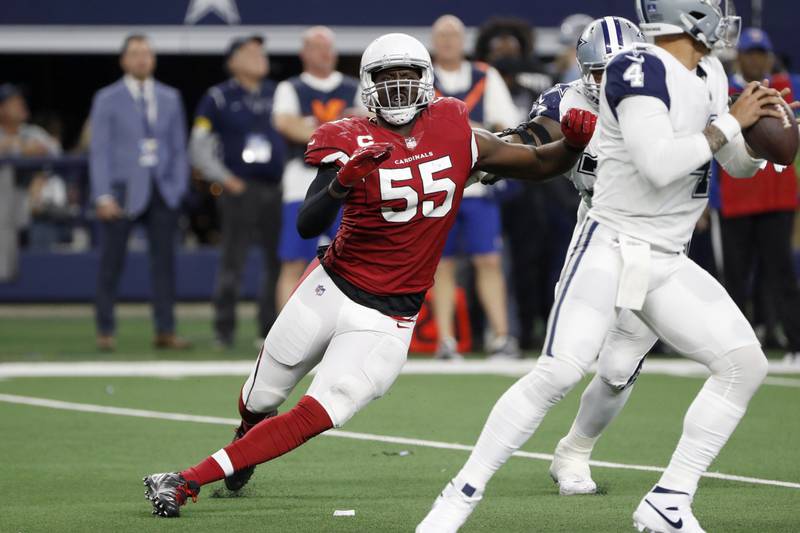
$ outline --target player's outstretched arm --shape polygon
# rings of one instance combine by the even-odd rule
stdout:
[[[393,146],[387,143],[376,143],[357,149],[350,158],[339,159],[337,164],[328,164],[320,166],[316,178],[309,188],[305,199],[298,213],[297,224],[297,230],[301,237],[308,238],[316,237],[329,228],[335,219],[341,205],[353,186],[358,184],[377,169],[383,161],[387,159],[391,153]],[[341,169],[338,164],[342,164]]]
[[[571,109],[564,115],[561,125],[563,139],[540,146],[505,143],[487,130],[474,129],[478,147],[479,155],[476,167],[484,172],[507,177],[537,181],[542,181],[565,173],[574,165],[591,138],[596,120],[596,116],[583,110]]]
[[[521,124],[514,128],[508,129],[496,134],[507,143],[518,144],[524,144],[534,146],[538,146],[562,139],[563,135],[561,131],[559,122],[546,116],[541,115],[535,117],[529,121]]]

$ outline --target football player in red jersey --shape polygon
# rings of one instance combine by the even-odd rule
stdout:
[[[255,466],[288,452],[321,432],[340,426],[371,401],[382,396],[396,379],[405,361],[417,313],[428,290],[464,191],[474,170],[537,181],[562,174],[572,167],[593,134],[595,116],[582,110],[570,110],[562,122],[563,140],[537,147],[505,143],[486,130],[472,130],[464,102],[450,98],[434,98],[432,65],[428,52],[420,42],[405,34],[387,34],[374,41],[364,52],[361,63],[361,79],[364,103],[377,117],[345,119],[321,125],[308,144],[305,161],[320,168],[298,215],[297,229],[304,238],[324,232],[344,204],[341,226],[331,245],[311,264],[268,334],[253,369],[239,394],[239,409],[242,420],[233,442],[198,464],[179,473],[155,474],[145,477],[146,493],[157,516],[177,516],[188,497],[196,498],[201,486],[224,478],[229,489],[238,490],[249,480]],[[300,380],[318,364],[317,372],[307,392],[294,407],[277,417],[275,412]]]

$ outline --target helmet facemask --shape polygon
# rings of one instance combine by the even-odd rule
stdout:
[[[741,17],[727,15],[727,0],[721,6],[718,0],[708,0],[719,19],[714,29],[707,27],[714,22],[704,20],[710,16],[699,12],[682,13],[680,17],[682,25],[686,28],[687,33],[710,49],[735,47],[738,41],[741,29]]]
[[[722,17],[715,31],[716,39],[715,46],[722,48],[735,48],[738,43],[741,31],[742,25],[741,17],[735,15],[735,6],[728,0],[722,0],[720,7],[722,11]]]
[[[734,4],[728,0],[672,0],[661,4],[648,4],[646,12],[641,5],[645,2],[637,3],[637,10],[641,23],[641,27],[645,35],[652,37],[685,33],[704,45],[708,49],[735,47],[738,41],[741,28],[741,18],[735,15]],[[649,7],[655,7],[655,11],[651,12]]]
[[[601,62],[603,63],[583,64],[579,64],[581,71],[582,91],[593,107],[598,108],[599,106],[600,88],[601,84],[595,79],[594,75],[597,71],[602,73],[605,70],[607,62]]]
[[[410,60],[406,58],[402,61],[384,61],[376,65],[365,65],[363,74],[369,78],[369,83],[363,83],[362,101],[367,109],[374,112],[390,124],[397,126],[409,123],[419,111],[428,105],[434,99],[434,90],[432,76],[427,65]],[[420,73],[420,79],[392,79],[376,82],[372,78],[382,70],[406,68],[415,70]]]

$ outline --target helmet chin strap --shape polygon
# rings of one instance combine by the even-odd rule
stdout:
[[[378,112],[383,120],[384,120],[390,124],[397,126],[401,126],[407,124],[415,117],[419,110],[414,107],[410,107],[403,109],[379,109]]]

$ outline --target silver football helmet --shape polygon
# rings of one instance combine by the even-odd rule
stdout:
[[[593,72],[604,70],[611,57],[621,50],[631,47],[634,43],[645,42],[645,38],[637,26],[627,19],[620,17],[607,16],[593,21],[588,25],[578,39],[576,50],[576,58],[580,68],[583,92],[594,106],[599,106],[600,84],[594,79]]]
[[[360,75],[362,91],[362,101],[367,109],[374,112],[389,123],[396,126],[408,123],[434,99],[433,68],[429,53],[422,43],[410,35],[399,33],[390,33],[377,38],[365,50],[361,58]],[[375,84],[372,75],[379,71],[398,67],[408,67],[420,70],[421,80],[393,80]],[[408,97],[407,102],[400,95],[401,91],[407,91]],[[386,104],[381,103],[380,95],[385,96]]]
[[[636,7],[642,33],[649,37],[686,33],[705,45],[709,49],[716,47],[733,47],[737,44],[741,28],[741,18],[735,15],[735,7],[730,0],[635,0]]]

